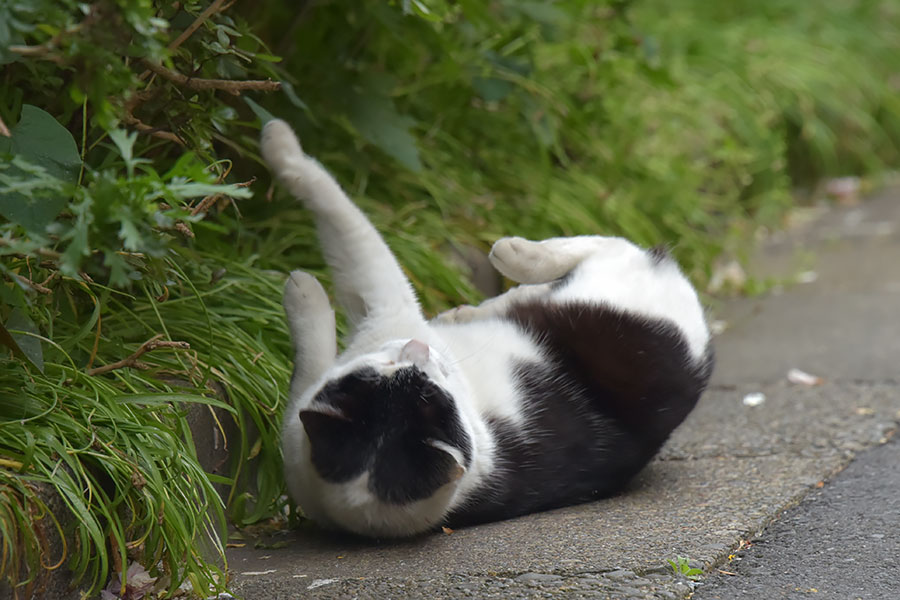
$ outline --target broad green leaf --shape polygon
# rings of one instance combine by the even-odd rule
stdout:
[[[22,107],[21,120],[11,129],[12,137],[7,139],[0,138],[0,153],[9,153],[23,156],[33,163],[42,166],[52,175],[63,180],[74,181],[77,176],[81,161],[76,143],[71,133],[62,126],[53,116],[39,108],[27,104]]]
[[[25,358],[40,371],[44,371],[44,364],[41,340],[28,333],[37,334],[38,330],[34,323],[23,313],[15,308],[11,313],[4,328],[0,325],[0,341],[12,348],[14,352],[18,349],[17,354]],[[9,344],[7,338],[11,338],[13,345]],[[23,333],[14,333],[18,331]]]
[[[76,143],[72,135],[48,113],[34,106],[24,104],[19,122],[11,129],[12,137],[8,138],[0,136],[0,155],[5,154],[23,158],[30,163],[40,166],[53,178],[72,183],[76,181],[81,162]],[[41,232],[59,214],[68,199],[64,194],[33,197],[17,191],[0,192],[0,215],[34,232]],[[14,166],[9,169],[10,174],[17,174],[22,171]]]
[[[474,77],[472,81],[472,86],[476,91],[485,101],[492,102],[498,102],[506,98],[514,88],[514,85],[508,81],[490,77]]]
[[[290,82],[282,81],[281,84],[281,88],[290,101],[293,105],[308,112],[310,107],[297,95],[293,86]]]
[[[262,126],[269,121],[275,119],[274,115],[273,115],[257,103],[248,97],[244,96],[244,100],[258,118]]]
[[[549,25],[555,25],[564,22],[569,18],[565,11],[551,3],[545,2],[540,2],[529,1],[525,2],[519,2],[513,5],[514,7],[533,20],[537,22]]]
[[[358,96],[351,100],[349,117],[353,125],[362,136],[412,171],[419,172],[422,167],[414,138],[409,129],[415,124],[415,120],[408,116],[399,114],[390,98],[386,96],[372,94],[365,96]]]
[[[16,342],[15,338],[9,333],[3,324],[0,324],[0,344],[8,347],[15,353],[21,356],[24,355]]]

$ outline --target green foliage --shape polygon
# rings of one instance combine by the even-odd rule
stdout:
[[[540,237],[589,233],[627,236],[642,244],[668,243],[694,280],[702,286],[718,256],[743,252],[760,226],[776,227],[791,203],[790,188],[831,174],[866,173],[899,162],[900,116],[894,57],[900,48],[900,13],[890,0],[856,0],[813,5],[785,0],[738,0],[726,3],[677,0],[458,1],[433,0],[239,3],[130,0],[0,0],[0,117],[13,134],[0,139],[0,343],[11,350],[0,363],[0,577],[33,582],[58,559],[40,555],[56,528],[71,541],[63,558],[81,584],[96,590],[131,560],[141,561],[169,594],[186,578],[196,590],[223,589],[220,542],[226,514],[239,526],[285,514],[277,428],[290,374],[290,351],[279,305],[283,274],[293,268],[313,270],[327,282],[309,216],[277,191],[270,203],[256,145],[259,123],[275,115],[292,121],[306,149],[336,174],[384,234],[420,292],[427,312],[481,299],[464,270],[448,258],[454,249],[483,249],[504,233]],[[220,474],[205,473],[194,450],[189,415],[215,408],[218,434],[234,461]],[[158,336],[177,343],[132,357],[143,343]],[[46,490],[53,490],[64,505],[51,514]],[[678,558],[672,568],[689,576],[687,561]],[[221,504],[212,483],[226,489]]]
[[[669,559],[668,563],[671,567],[676,575],[680,575],[695,582],[703,577],[703,571],[702,569],[690,566],[690,562],[688,558],[678,556],[674,559]]]
[[[0,139],[0,153],[14,157],[11,163],[3,165],[2,182],[4,191],[0,197],[0,214],[9,221],[21,225],[26,231],[41,232],[53,221],[65,205],[65,195],[61,193],[66,183],[72,184],[76,182],[81,161],[72,135],[50,115],[37,107],[24,105],[19,123],[11,130],[11,137]],[[40,191],[49,192],[42,196]],[[22,191],[16,190],[21,185]]]
[[[229,252],[198,258],[193,240],[209,232],[218,237],[228,232],[211,217],[252,194],[246,185],[227,182],[233,163],[212,149],[217,135],[231,142],[238,111],[216,89],[198,89],[156,74],[184,68],[194,78],[268,78],[273,59],[244,25],[217,13],[198,20],[204,4],[159,7],[144,1],[77,2],[0,2],[3,76],[0,80],[0,114],[12,137],[0,137],[0,298],[0,341],[13,352],[0,358],[0,531],[3,541],[0,575],[23,586],[36,584],[57,559],[72,571],[74,583],[96,591],[117,571],[140,560],[157,580],[158,592],[174,593],[186,580],[198,591],[224,589],[224,505],[212,483],[224,485],[234,522],[248,523],[277,513],[281,504],[280,461],[274,424],[279,397],[275,382],[289,379],[285,348],[278,347],[265,357],[258,356],[270,337],[282,337],[277,284],[272,277],[248,276],[239,260],[233,267],[248,281],[236,294],[234,277],[212,274],[229,265]],[[192,445],[191,414],[218,406],[220,419],[239,424],[237,439],[226,439],[227,423],[220,425],[222,442],[230,444],[236,467],[224,477],[205,473]],[[161,336],[191,348],[191,355],[159,348],[143,358],[127,360],[146,341]],[[268,312],[257,309],[253,318],[228,319],[247,294],[274,299]],[[55,530],[68,542],[57,558],[46,555]],[[240,471],[251,455],[265,467],[257,478]],[[196,20],[201,27],[186,39],[175,38]],[[208,304],[220,311],[212,318]]]

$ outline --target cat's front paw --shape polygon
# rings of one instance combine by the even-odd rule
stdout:
[[[290,126],[284,121],[280,119],[274,119],[267,122],[263,127],[260,140],[260,147],[263,158],[273,171],[277,173],[285,169],[291,159],[304,156],[300,143]]]
[[[262,130],[260,141],[261,154],[273,173],[288,189],[293,195],[304,200],[313,200],[320,181],[327,177],[322,167],[313,159],[305,155],[297,138],[290,126],[280,119],[273,119],[265,124]]]
[[[478,307],[467,305],[462,305],[443,312],[436,316],[433,320],[437,323],[446,324],[452,324],[467,323],[476,320],[479,314]]]

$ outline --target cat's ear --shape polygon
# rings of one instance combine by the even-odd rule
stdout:
[[[327,481],[335,483],[346,481],[361,474],[365,469],[366,460],[369,453],[368,440],[359,433],[353,422],[347,418],[338,410],[325,411],[315,410],[301,410],[299,416],[310,443],[312,462],[320,476]]]
[[[429,346],[425,343],[415,339],[412,339],[405,344],[400,353],[400,362],[409,362],[418,367],[423,367],[428,363],[430,354]]]
[[[451,480],[458,480],[465,474],[466,470],[464,453],[459,449],[443,441],[434,439],[425,440],[427,445],[448,455],[454,460],[455,464],[451,470]]]
[[[300,419],[308,436],[312,442],[334,437],[345,433],[347,427],[351,421],[338,409],[330,407],[320,410],[301,410],[299,414]]]

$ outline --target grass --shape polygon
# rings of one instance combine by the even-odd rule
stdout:
[[[308,218],[293,205],[277,221],[261,218],[252,230],[222,214],[220,219],[234,235],[224,236],[220,227],[199,228],[194,247],[175,247],[157,268],[164,269],[165,278],[142,280],[128,293],[97,284],[60,277],[52,303],[42,310],[43,372],[12,357],[0,361],[0,516],[0,573],[18,574],[20,587],[38,586],[49,567],[71,569],[74,581],[95,592],[105,585],[111,572],[121,572],[132,560],[148,566],[161,591],[173,593],[187,580],[194,590],[225,590],[224,549],[226,520],[240,526],[287,514],[277,425],[291,373],[289,345],[280,300],[287,263],[277,271],[269,269],[284,245],[293,246],[310,233]],[[217,436],[232,458],[228,478],[205,472],[195,452],[190,411],[214,409],[218,432],[198,432]],[[94,376],[88,371],[128,358],[145,341],[157,335],[189,344],[189,351],[163,347],[140,356],[141,368],[119,368]],[[56,493],[62,501],[56,516],[47,506]],[[224,485],[227,493],[221,501],[213,485]],[[46,275],[39,267],[30,271],[36,280]],[[23,330],[10,330],[17,336],[38,336]]]

